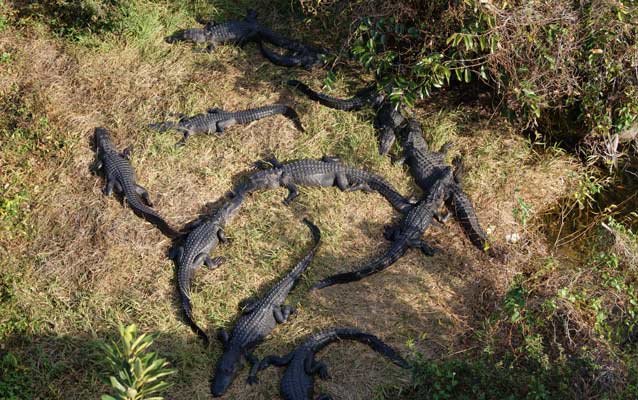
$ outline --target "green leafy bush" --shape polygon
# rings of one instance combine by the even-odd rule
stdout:
[[[593,0],[577,2],[558,0],[507,1],[503,0],[474,0],[421,2],[404,0],[397,2],[355,2],[349,14],[354,21],[350,44],[354,56],[367,71],[374,72],[384,85],[390,84],[394,87],[393,99],[409,106],[431,94],[433,90],[447,86],[457,86],[475,83],[474,88],[490,92],[497,98],[494,103],[526,129],[572,145],[580,144],[592,161],[604,161],[613,169],[632,148],[629,142],[636,141],[638,130],[638,5],[634,0]],[[321,18],[323,14],[335,17],[328,11],[330,3],[337,6],[338,2],[311,0],[300,0],[305,9]]]
[[[102,344],[101,347],[104,353],[106,362],[110,371],[109,383],[115,392],[115,396],[103,395],[101,400],[162,400],[161,396],[147,397],[171,386],[171,384],[159,379],[176,373],[175,369],[167,368],[169,364],[165,359],[161,358],[154,352],[147,352],[148,348],[153,344],[154,336],[147,334],[138,335],[136,325],[124,326],[120,325],[120,343]]]

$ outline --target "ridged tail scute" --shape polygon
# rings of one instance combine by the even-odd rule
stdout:
[[[260,49],[263,56],[271,62],[276,65],[286,67],[294,67],[299,66],[299,62],[298,62],[292,57],[279,54],[269,49],[260,42]]]
[[[323,279],[314,284],[310,290],[315,290],[320,289],[337,284],[344,284],[360,280],[366,277],[379,272],[389,267],[404,255],[408,247],[406,242],[400,240],[394,242],[388,251],[380,257],[376,259],[363,268],[355,271],[333,275]]]
[[[139,216],[157,227],[163,234],[172,239],[178,238],[183,234],[176,230],[165,221],[156,211],[140,201],[140,200],[137,194],[130,191],[126,190],[125,195],[127,201],[131,209]]]
[[[182,306],[183,312],[184,310],[185,319],[187,323],[194,333],[195,333],[201,338],[206,348],[209,344],[209,340],[208,336],[195,322],[192,314],[192,310],[189,296],[185,290],[180,286],[180,294]]]
[[[274,105],[265,106],[243,111],[238,112],[234,114],[237,121],[242,124],[246,124],[263,118],[280,114],[286,117],[292,121],[297,129],[302,132],[305,130],[301,124],[299,117],[295,110],[286,105],[280,104],[272,104]]]
[[[148,127],[149,129],[154,130],[160,132],[165,132],[169,130],[176,129],[178,125],[177,123],[168,121],[164,121],[164,122],[149,124]]]
[[[374,174],[371,174],[367,181],[370,188],[376,191],[385,198],[392,206],[392,207],[401,212],[406,212],[413,204],[403,196],[391,185],[378,175]]]
[[[382,355],[390,360],[399,367],[407,369],[410,368],[410,364],[391,347],[374,335],[352,328],[336,328],[331,330],[322,332],[314,336],[316,339],[312,351],[317,352],[327,345],[338,340],[353,340],[367,345],[376,352]]]
[[[305,218],[303,220],[310,230],[313,238],[313,246],[301,261],[290,271],[289,275],[295,282],[301,275],[305,271],[312,260],[319,246],[321,238],[321,233],[318,227],[313,224],[312,222]]]
[[[355,111],[362,108],[368,104],[368,96],[372,94],[374,87],[367,88],[362,91],[358,95],[346,100],[335,98],[315,91],[303,83],[297,80],[287,80],[287,85],[294,87],[312,100],[316,101],[325,106],[331,108],[344,111]]]

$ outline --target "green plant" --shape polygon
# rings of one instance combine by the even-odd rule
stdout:
[[[526,203],[523,198],[517,196],[517,206],[513,210],[513,215],[516,220],[525,228],[531,216],[532,206]]]
[[[136,325],[120,326],[120,343],[111,342],[111,344],[102,343],[101,347],[104,353],[106,362],[112,374],[109,378],[109,383],[115,392],[115,396],[103,395],[101,400],[162,400],[161,396],[148,397],[149,395],[158,393],[172,385],[160,379],[175,373],[175,369],[168,368],[168,363],[165,359],[161,358],[154,352],[147,352],[148,348],[153,344],[154,336],[147,334],[138,335]]]
[[[30,382],[27,368],[22,364],[20,358],[9,351],[0,357],[0,400],[19,400],[32,398],[32,394],[29,385]]]

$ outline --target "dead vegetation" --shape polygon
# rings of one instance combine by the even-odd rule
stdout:
[[[0,353],[14,353],[28,387],[20,398],[94,398],[105,391],[92,342],[115,334],[118,322],[139,324],[143,331],[159,332],[158,352],[178,370],[166,398],[209,398],[208,380],[221,347],[214,344],[206,351],[182,321],[175,291],[174,266],[166,256],[170,241],[115,200],[101,195],[102,180],[88,172],[94,156],[88,141],[94,126],[109,127],[119,148],[133,145],[133,163],[140,181],[149,191],[160,213],[179,226],[208,210],[259,157],[273,153],[282,160],[336,154],[353,164],[379,171],[402,192],[418,194],[406,170],[377,155],[376,136],[366,113],[344,113],[327,109],[295,96],[280,83],[297,75],[319,88],[321,75],[276,68],[263,60],[254,46],[221,48],[213,55],[193,54],[188,46],[168,46],[161,35],[194,22],[185,11],[169,16],[168,6],[135,1],[138,12],[127,23],[126,35],[106,33],[93,39],[91,46],[53,37],[48,26],[33,21],[10,25],[0,32],[0,52],[11,55],[0,71],[0,161],[2,194],[0,252]],[[303,284],[289,298],[299,312],[291,322],[278,327],[256,354],[286,353],[307,334],[321,328],[338,325],[353,326],[375,333],[406,355],[416,351],[436,360],[457,357],[483,344],[474,337],[510,290],[516,274],[533,272],[553,250],[531,220],[577,189],[581,168],[574,158],[561,152],[534,147],[501,118],[483,119],[476,108],[432,105],[415,110],[432,145],[455,141],[455,154],[462,154],[467,165],[466,188],[492,238],[511,253],[507,265],[496,264],[475,250],[454,223],[428,231],[427,237],[445,252],[429,259],[413,251],[385,272],[360,282],[307,295],[310,283],[333,272],[347,270],[370,258],[384,242],[381,227],[396,216],[381,196],[306,189],[291,207],[282,206],[283,190],[252,195],[228,231],[233,242],[216,252],[229,260],[221,269],[196,275],[192,300],[196,319],[209,331],[232,324],[240,300],[262,291],[301,257],[310,240],[300,218],[307,215],[322,231],[324,240]],[[215,106],[228,109],[248,108],[278,101],[295,105],[307,130],[301,135],[285,118],[273,118],[229,130],[224,137],[193,137],[185,148],[175,149],[178,134],[152,132],[143,127],[164,118],[168,112],[196,113]],[[408,385],[411,378],[360,346],[337,345],[323,355],[334,379],[317,385],[339,399],[366,399],[381,395],[383,387]],[[279,371],[269,370],[255,387],[244,386],[245,370],[226,397],[237,399],[272,399],[278,392]],[[569,320],[567,342],[583,343],[573,332],[590,336],[590,324],[566,302],[558,307]],[[498,327],[496,340],[508,341],[508,333]],[[345,82],[339,81],[333,95],[345,94]],[[560,275],[545,278],[560,287]],[[521,239],[515,244],[505,242],[514,233]],[[513,211],[525,205],[526,218]],[[264,9],[264,20],[275,18]]]

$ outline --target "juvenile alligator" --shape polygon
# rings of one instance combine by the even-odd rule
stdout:
[[[487,254],[501,260],[506,256],[504,250],[489,243],[487,235],[480,224],[471,201],[462,189],[462,184],[461,179],[463,171],[463,167],[460,159],[455,160],[454,183],[450,188],[450,194],[445,201],[446,206],[451,212],[454,217],[459,223],[464,232],[474,246],[483,251],[487,251]]]
[[[231,20],[219,23],[213,21],[207,22],[204,28],[195,28],[180,30],[165,38],[165,42],[172,43],[181,41],[190,42],[197,44],[207,44],[207,51],[212,52],[218,44],[233,44],[242,45],[250,41],[258,41],[262,28],[258,23],[256,19],[257,13],[253,10],[248,10],[246,17],[242,20]]]
[[[380,131],[380,136],[379,153],[383,155],[387,154],[390,150],[396,139],[396,132],[403,123],[404,125],[405,119],[401,113],[399,108],[394,106],[391,101],[385,100],[381,105],[377,111],[374,124],[376,129]]]
[[[425,255],[432,256],[439,250],[431,247],[421,239],[422,234],[431,224],[433,218],[444,199],[446,193],[452,182],[452,174],[447,174],[433,184],[427,194],[419,203],[408,210],[402,222],[397,226],[385,228],[384,237],[392,242],[388,250],[361,269],[350,272],[337,274],[323,279],[312,286],[311,290],[320,289],[337,284],[342,284],[356,281],[381,271],[390,266],[403,256],[409,248],[419,248]]]
[[[176,122],[162,122],[148,125],[149,128],[162,132],[173,129],[183,133],[184,137],[178,144],[184,144],[190,135],[195,134],[210,134],[214,133],[223,134],[226,128],[236,124],[247,124],[254,121],[271,116],[281,114],[290,119],[298,130],[304,131],[298,115],[295,110],[285,105],[279,104],[275,104],[267,106],[233,112],[229,112],[216,108],[210,109],[206,113],[200,114],[190,117],[180,115],[180,119]]]
[[[340,99],[329,96],[322,93],[316,92],[303,83],[297,80],[287,80],[287,85],[294,87],[300,91],[312,100],[316,101],[325,106],[331,108],[344,111],[352,111],[359,110],[366,106],[377,107],[381,104],[385,97],[377,88],[375,83],[359,91],[351,99]]]
[[[256,371],[258,364],[256,357],[252,353],[255,347],[259,344],[273,331],[277,324],[283,324],[295,310],[284,303],[288,295],[309,265],[317,250],[320,240],[320,230],[305,218],[304,223],[310,228],[314,242],[313,246],[306,256],[285,276],[260,299],[252,300],[245,305],[242,315],[236,324],[230,336],[224,330],[220,330],[219,336],[224,348],[224,352],[218,363],[211,387],[213,397],[222,396],[230,385],[238,369],[239,364],[243,358],[248,360]]]
[[[217,268],[224,260],[221,256],[211,259],[209,255],[219,242],[226,242],[226,237],[223,228],[236,214],[244,199],[243,194],[238,194],[220,207],[212,216],[197,221],[190,226],[192,229],[181,245],[176,245],[171,249],[170,256],[176,262],[178,289],[186,321],[193,331],[208,345],[209,339],[205,332],[197,325],[193,319],[190,297],[191,282],[195,272],[202,263],[210,269]]]
[[[376,191],[387,199],[393,207],[402,212],[414,205],[402,196],[388,183],[380,176],[365,170],[353,168],[340,163],[338,159],[333,157],[325,157],[320,160],[303,159],[282,164],[275,158],[268,160],[273,167],[251,173],[244,182],[239,185],[236,190],[243,193],[249,193],[260,190],[284,187],[290,192],[283,202],[288,205],[300,194],[296,185],[322,187],[336,186],[343,191],[363,190],[368,192]],[[263,162],[258,162],[258,166],[266,168],[267,164]]]
[[[300,52],[309,51],[316,48],[287,38],[282,35],[277,33],[262,25],[257,20],[257,13],[250,8],[243,20],[231,20],[219,23],[212,21],[197,20],[205,27],[201,28],[193,28],[180,30],[165,38],[165,42],[172,43],[181,41],[207,45],[206,52],[212,52],[216,46],[224,44],[235,44],[241,46],[249,42],[257,42],[266,41],[276,46],[283,47],[290,50]]]
[[[272,356],[267,356],[259,363],[258,370],[262,370],[271,365],[280,366],[287,366],[280,384],[280,391],[284,400],[312,400],[314,395],[314,375],[318,374],[323,379],[329,379],[327,367],[324,363],[315,360],[315,354],[331,343],[342,340],[354,340],[365,344],[391,361],[398,366],[406,369],[410,368],[408,362],[400,356],[397,352],[374,335],[350,328],[335,328],[319,332],[309,337],[306,341],[284,357]],[[333,399],[328,395],[319,395],[318,400],[328,400]],[[256,382],[257,369],[250,377],[250,382]]]
[[[293,51],[287,55],[281,55],[270,49],[260,42],[260,48],[262,55],[275,65],[286,67],[302,67],[308,70],[310,70],[316,67],[321,67],[325,65],[324,58],[327,53],[325,50],[319,49],[304,49],[296,51]]]
[[[152,203],[146,189],[136,183],[136,178],[135,173],[130,163],[130,159],[131,147],[126,148],[121,154],[116,150],[109,133],[105,128],[96,128],[94,132],[95,147],[96,153],[96,160],[92,167],[94,172],[103,171],[106,181],[106,185],[102,191],[106,196],[110,196],[114,190],[122,195],[135,214],[145,219],[156,226],[166,235],[171,238],[176,238],[181,234],[170,226],[152,207]]]
[[[408,123],[404,130],[403,151],[403,157],[402,162],[406,162],[418,186],[424,191],[428,191],[431,186],[445,174],[452,175],[452,169],[445,162],[445,156],[451,145],[451,143],[444,144],[440,152],[433,152],[429,150],[420,125],[414,118],[408,118]]]
[[[404,157],[417,184],[422,190],[427,191],[435,181],[443,175],[451,173],[450,167],[444,162],[446,153],[451,146],[451,143],[446,143],[439,152],[429,151],[419,123],[414,118],[409,118],[405,133],[403,147]],[[453,178],[455,182],[449,186],[448,191],[445,195],[445,204],[459,222],[466,235],[475,246],[483,251],[487,250],[489,255],[494,257],[501,256],[500,250],[489,246],[486,233],[481,227],[471,202],[461,188],[461,174],[462,168],[459,163]]]

